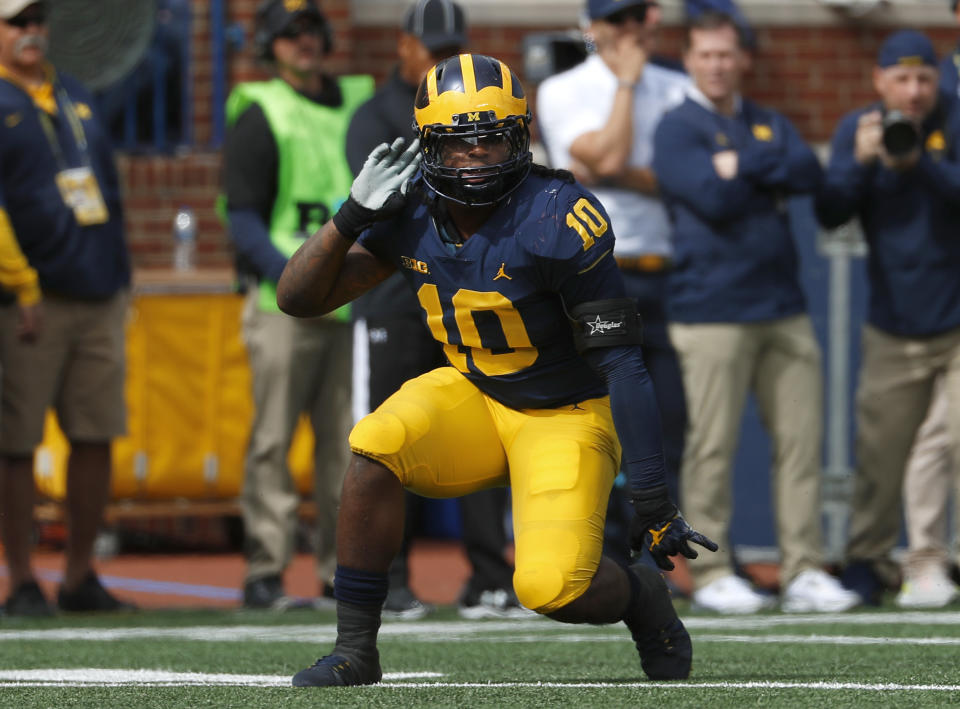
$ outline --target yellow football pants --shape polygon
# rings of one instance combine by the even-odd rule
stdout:
[[[559,609],[586,592],[601,559],[605,515],[610,491],[622,455],[610,413],[609,399],[605,397],[555,409],[514,410],[485,395],[453,367],[442,367],[409,381],[380,407],[357,424],[350,435],[351,450],[386,465],[408,489],[428,497],[456,497],[493,486],[511,485],[515,548],[514,589],[525,607],[544,613]]]

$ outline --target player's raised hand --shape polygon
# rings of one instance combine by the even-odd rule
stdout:
[[[666,486],[662,485],[649,489],[636,492],[631,495],[635,513],[630,525],[629,535],[631,549],[638,555],[644,547],[648,548],[659,568],[670,571],[675,567],[669,557],[679,553],[690,559],[697,558],[698,552],[690,546],[691,542],[700,545],[712,552],[717,551],[718,545],[708,538],[692,529],[686,522],[670,499]]]
[[[371,152],[351,186],[350,195],[332,219],[341,235],[355,240],[361,232],[375,222],[388,218],[401,210],[404,204],[411,179],[420,164],[419,140],[415,139],[404,149],[405,139],[397,138],[392,144],[382,143]]]
[[[416,171],[420,162],[419,139],[414,139],[404,151],[405,139],[398,138],[391,144],[382,143],[371,152],[353,183],[350,194],[363,207],[373,210],[381,210],[397,194],[406,194],[410,179]]]

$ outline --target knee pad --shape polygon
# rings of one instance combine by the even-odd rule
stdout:
[[[514,577],[514,589],[520,603],[524,606],[539,613],[548,613],[558,607],[555,602],[562,592],[564,587],[564,578],[562,572],[553,565],[541,564],[516,570]]]
[[[381,411],[377,411],[366,416],[355,425],[349,436],[349,443],[353,451],[362,454],[378,459],[383,456],[396,454],[401,450],[406,440],[406,427],[399,417],[391,413]]]
[[[514,581],[514,589],[521,604],[541,614],[550,613],[566,605],[585,593],[597,568],[578,568],[579,555],[575,552],[560,555],[552,551],[556,549],[576,550],[581,547],[575,535],[567,531],[554,528],[549,530],[529,531],[520,535]]]

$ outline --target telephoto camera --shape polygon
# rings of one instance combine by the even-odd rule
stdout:
[[[902,157],[914,151],[920,145],[920,133],[916,124],[908,117],[897,109],[884,112],[882,120],[882,142],[888,154],[892,157]]]

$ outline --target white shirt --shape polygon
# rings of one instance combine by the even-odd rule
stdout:
[[[571,163],[570,146],[580,135],[603,128],[609,118],[618,84],[617,78],[598,55],[594,54],[582,63],[560,74],[548,78],[540,85],[537,95],[537,120],[552,167],[568,169]],[[668,255],[672,254],[671,229],[665,208],[659,198],[620,188],[598,186],[589,187],[608,211],[616,238],[616,253],[622,255],[656,254]],[[641,78],[634,90],[633,143],[627,165],[640,168],[648,167],[652,164],[654,131],[663,114],[682,102],[690,82],[687,75],[648,63],[644,68]]]

